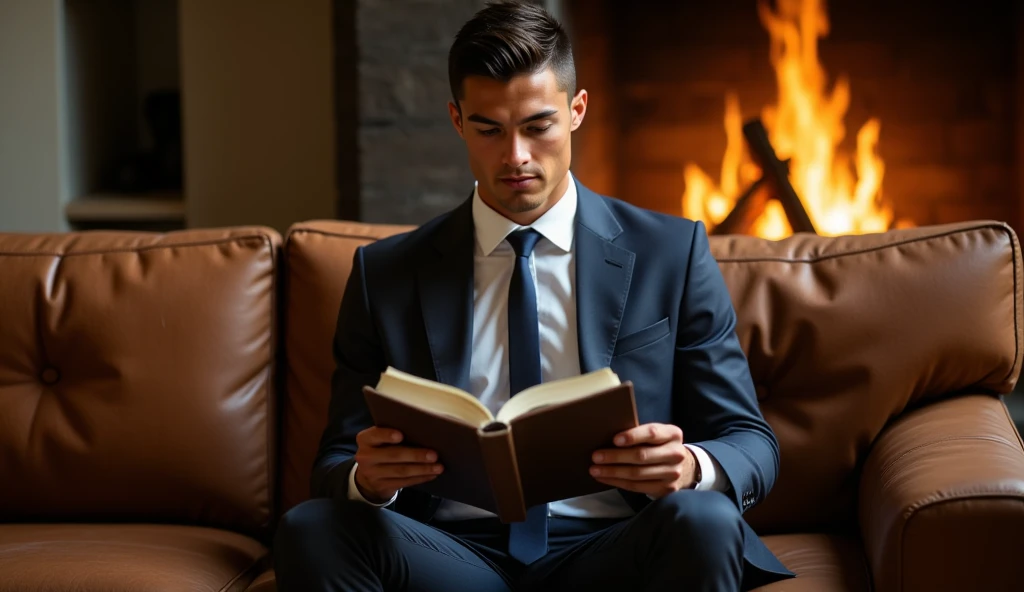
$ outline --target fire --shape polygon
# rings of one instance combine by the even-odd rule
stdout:
[[[854,161],[838,149],[846,133],[843,120],[849,106],[850,88],[846,77],[840,77],[830,92],[826,89],[827,76],[818,58],[817,39],[828,35],[829,23],[823,0],[777,0],[778,11],[773,13],[766,0],[758,0],[759,19],[770,34],[770,61],[775,70],[778,88],[778,104],[764,107],[760,116],[778,157],[783,160],[789,159],[790,179],[819,234],[827,235],[854,234],[886,231],[893,225],[892,208],[880,198],[885,165],[875,150],[879,140],[880,122],[872,117],[857,133]],[[684,168],[685,192],[683,198],[683,215],[714,227],[728,215],[742,191],[762,175],[745,151],[739,100],[734,93],[726,95],[724,120],[727,142],[718,185],[699,167],[691,163]],[[772,199],[751,230],[755,235],[778,240],[792,233],[780,204]]]

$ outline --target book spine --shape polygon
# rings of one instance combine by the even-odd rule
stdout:
[[[526,507],[517,464],[513,439],[511,431],[506,425],[496,431],[492,428],[479,432],[482,453],[498,516],[503,523],[517,522],[526,520]]]

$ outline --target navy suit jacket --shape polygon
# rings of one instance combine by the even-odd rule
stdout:
[[[576,291],[580,366],[583,373],[609,366],[622,380],[633,381],[639,422],[673,423],[683,429],[684,441],[701,445],[718,461],[731,484],[727,494],[742,513],[765,498],[776,478],[780,461],[777,440],[760,412],[745,355],[734,332],[736,315],[702,223],[648,211],[592,192],[577,182],[579,198],[575,224]],[[340,309],[333,351],[336,362],[327,427],[322,438],[312,478],[312,495],[345,499],[359,431],[373,425],[361,392],[363,385],[375,384],[387,365],[468,390],[471,352],[475,236],[470,201],[408,233],[389,237],[357,249]],[[745,523],[745,589],[790,574]],[[421,521],[429,521],[441,500],[417,490],[402,490],[392,509]],[[619,490],[634,509],[641,509],[651,501],[644,495]]]

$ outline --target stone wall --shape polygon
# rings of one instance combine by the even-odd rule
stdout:
[[[457,205],[469,195],[473,182],[464,147],[448,118],[447,105],[450,95],[447,72],[447,54],[456,31],[485,4],[485,0],[340,0],[336,3],[338,40],[338,100],[340,217],[371,222],[420,223]]]

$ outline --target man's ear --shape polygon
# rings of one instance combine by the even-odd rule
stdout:
[[[450,100],[448,104],[449,115],[453,125],[460,137],[464,139],[464,134],[463,129],[461,112],[458,106]]]
[[[588,94],[585,89],[581,89],[572,100],[570,105],[571,119],[570,131],[574,131],[581,125],[585,115],[587,106]]]

